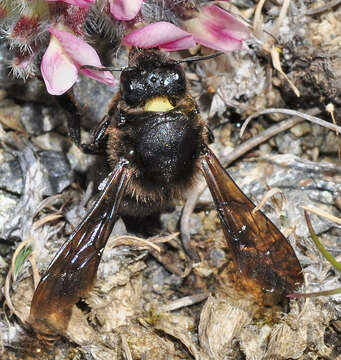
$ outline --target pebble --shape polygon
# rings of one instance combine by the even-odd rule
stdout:
[[[61,109],[54,107],[48,107],[31,103],[29,103],[21,107],[20,121],[28,134],[35,135],[39,135],[45,132],[50,131],[63,124],[66,120],[65,113]]]
[[[311,128],[309,124],[310,123],[304,122],[299,124],[298,124],[290,129],[290,132],[298,138],[310,133],[311,132]]]
[[[65,188],[71,185],[73,176],[72,175],[70,163],[64,153],[56,151],[47,151],[43,150],[38,152],[38,154],[43,173],[46,177],[46,187],[43,195],[47,196],[62,192]]]
[[[23,176],[19,161],[16,157],[7,152],[2,152],[2,160],[0,164],[0,188],[5,191],[18,195],[22,194],[24,185],[23,180]]]

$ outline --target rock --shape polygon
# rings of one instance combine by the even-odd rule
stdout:
[[[219,268],[224,264],[226,263],[226,256],[225,252],[221,249],[213,247],[210,251],[209,257],[209,261],[214,267]]]
[[[338,150],[338,144],[341,144],[340,135],[338,137],[334,132],[330,131],[329,131],[322,146],[321,147],[320,152],[323,154],[337,154]]]
[[[37,78],[31,78],[25,81],[19,79],[7,89],[10,97],[27,102],[31,101],[36,103],[53,104],[54,102],[53,96],[49,95],[46,91],[45,85],[43,81]]]
[[[309,124],[310,123],[304,122],[299,124],[298,124],[290,129],[290,132],[296,136],[297,138],[300,137],[301,137],[311,132],[311,128]]]
[[[89,78],[85,78],[80,76],[77,82],[73,87],[73,92],[78,105],[79,109],[83,110],[84,114],[84,120],[82,125],[88,129],[92,129],[95,125],[99,123],[107,112],[109,104],[110,104],[114,95],[118,89],[118,87],[112,87]]]
[[[0,188],[8,192],[18,195],[22,194],[24,184],[23,183],[23,176],[19,161],[16,157],[5,151],[2,155],[3,160],[0,164]]]
[[[301,143],[301,139],[292,139],[292,136],[289,134],[281,134],[277,136],[276,135],[275,142],[278,148],[278,152],[283,154],[287,154],[289,153],[295,155],[301,155],[302,153]]]
[[[55,151],[43,151],[38,152],[38,154],[43,173],[47,176],[46,181],[46,188],[44,191],[44,195],[51,195],[62,192],[65,188],[71,185],[72,180],[72,176],[71,169],[69,162],[64,153]]]
[[[17,197],[5,191],[1,190],[0,191],[0,228],[4,228],[4,226],[11,217],[12,217],[19,200]],[[5,235],[1,233],[1,231],[0,230],[0,235]]]
[[[12,100],[6,99],[4,99],[0,101],[0,123],[3,124],[4,128],[8,129],[7,128],[21,132],[25,131],[20,121],[21,110],[20,106],[15,104]]]
[[[51,131],[65,122],[66,118],[64,113],[61,109],[54,107],[49,107],[38,105],[32,103],[28,103],[21,108],[20,120],[26,131],[28,133],[32,135],[39,135],[45,132]]]
[[[43,150],[48,150],[61,151],[65,152],[69,149],[70,145],[70,144],[65,137],[61,135],[56,132],[49,132],[36,137],[33,137],[32,140],[33,143]]]

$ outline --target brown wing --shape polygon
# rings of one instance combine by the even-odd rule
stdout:
[[[303,283],[302,270],[294,251],[288,241],[270,220],[260,211],[252,212],[255,206],[238,187],[209,148],[201,158],[202,169],[217,209],[219,217],[222,223],[224,233],[238,270],[245,277],[257,283],[263,291],[283,294],[292,292],[297,286]]]
[[[29,321],[36,332],[52,335],[61,334],[67,328],[71,315],[73,305],[89,292],[93,285],[102,253],[116,220],[117,212],[126,187],[130,177],[130,171],[123,165],[118,165],[113,172],[109,175],[108,180],[98,200],[85,218],[76,229],[70,239],[60,249],[36,288],[31,305]]]

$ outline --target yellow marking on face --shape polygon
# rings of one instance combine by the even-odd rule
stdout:
[[[171,110],[174,108],[171,104],[166,96],[157,96],[146,101],[144,108],[145,111],[156,112],[166,112]]]

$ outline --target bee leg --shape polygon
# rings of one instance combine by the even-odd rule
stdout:
[[[208,144],[210,144],[214,143],[215,139],[215,137],[212,130],[207,126],[206,125],[206,129],[208,138]]]
[[[107,128],[110,123],[110,118],[106,115],[93,131],[92,136],[91,142],[87,144],[81,142],[81,133],[80,126],[82,115],[78,107],[75,99],[72,93],[68,92],[62,95],[57,98],[59,103],[67,113],[67,120],[68,124],[69,134],[71,138],[78,148],[79,148],[85,153],[94,154],[105,153],[106,131]]]
[[[96,127],[93,131],[92,133],[92,137],[91,142],[87,144],[83,143],[81,143],[78,145],[83,152],[86,153],[92,154],[105,153],[105,145],[107,136],[106,131],[111,121],[109,116],[105,115],[102,120]]]

